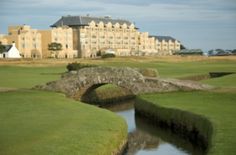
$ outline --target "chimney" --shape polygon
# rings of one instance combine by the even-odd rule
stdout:
[[[13,40],[12,45],[14,48],[15,46],[15,42]]]

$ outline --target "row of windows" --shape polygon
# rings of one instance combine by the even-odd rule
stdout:
[[[135,41],[137,40],[134,38],[119,38],[121,37],[117,38],[113,38],[111,37],[109,38],[83,38],[80,40],[93,40],[91,41],[98,40],[115,40],[113,41],[117,40],[121,41],[124,40],[128,41],[126,40]]]
[[[131,48],[135,49],[138,49],[138,47],[134,46],[113,46],[110,45],[106,46],[98,46],[100,47],[92,46],[82,46],[83,49],[89,49],[87,48],[91,49],[95,49],[108,48],[112,48],[125,49],[133,49]]]
[[[23,43],[21,47],[24,48],[28,48],[26,47],[30,48],[29,47],[35,48],[35,49],[40,47],[40,45],[38,44],[32,43],[34,44],[29,45],[31,44],[27,44]]]
[[[96,43],[102,44],[106,44],[104,43],[111,44],[136,44],[136,42],[134,41],[129,42],[125,41],[117,42],[119,41],[114,42],[110,41],[91,41],[92,44],[98,44]],[[89,42],[88,41],[84,41],[80,43],[89,44]]]
[[[34,49],[41,47],[40,44],[35,44],[37,43],[30,44],[22,43],[21,46],[22,48],[36,48]],[[64,48],[65,47],[67,49],[73,46],[71,45],[65,44]],[[32,47],[30,47],[30,46],[31,46]]]
[[[25,41],[26,40],[33,40],[34,41],[42,39],[39,37],[32,37],[34,38],[28,37],[21,37],[21,40]]]
[[[64,38],[58,38],[56,37],[53,39],[56,43],[58,41],[62,41],[63,39]],[[64,39],[66,42],[71,42],[74,41],[70,38],[71,39],[65,38]]]
[[[81,30],[81,32],[92,31],[98,31],[113,32],[136,32],[136,30],[134,29],[129,30],[131,29],[125,29],[127,28],[123,29],[111,28],[88,28]]]
[[[72,34],[70,33],[53,33],[53,36],[67,36],[71,37]]]
[[[175,45],[171,44],[157,44],[157,46],[168,46],[172,47],[175,46],[179,47],[180,45],[179,44]]]
[[[88,33],[90,34],[86,33],[87,34],[84,33],[80,34],[81,39],[82,38],[87,37],[110,37],[108,36],[117,37],[138,37],[138,35],[136,34],[132,34],[122,33],[124,34],[116,33],[118,34],[112,33]]]
[[[106,38],[103,36],[98,38],[95,36],[90,37],[92,38],[84,38],[86,37],[80,39],[83,40],[91,40],[89,39],[94,40],[98,40],[96,39],[101,40],[107,39],[114,40],[112,39],[119,40],[136,40],[136,38],[134,37],[128,38],[130,37],[117,37],[115,38],[111,36]]]

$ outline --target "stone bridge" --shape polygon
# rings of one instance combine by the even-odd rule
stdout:
[[[137,69],[133,69],[128,67],[119,68],[113,67],[87,67],[89,68],[84,68],[77,71],[73,71],[66,73],[62,76],[60,80],[50,82],[45,85],[36,86],[36,88],[49,90],[54,91],[61,92],[65,94],[70,97],[76,98],[77,99],[81,99],[81,97],[92,90],[105,84],[113,84],[121,87],[130,91],[135,95],[143,93],[164,92],[183,90],[198,90],[209,89],[209,86],[194,82],[190,81],[185,81],[174,79],[163,79],[156,77],[146,77],[141,74]]]

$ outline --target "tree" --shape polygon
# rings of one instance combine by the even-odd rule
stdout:
[[[186,48],[182,43],[180,46],[180,50],[186,49]]]
[[[236,49],[232,50],[232,52],[230,53],[236,54]]]
[[[62,44],[60,43],[53,42],[49,44],[48,45],[48,50],[52,51],[51,52],[51,57],[53,54],[53,57],[58,57],[58,52],[62,50]]]

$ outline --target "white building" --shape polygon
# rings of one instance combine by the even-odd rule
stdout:
[[[12,42],[12,45],[2,45],[5,47],[5,51],[2,53],[0,53],[0,58],[21,58],[20,53],[16,47],[14,42],[13,44]]]

